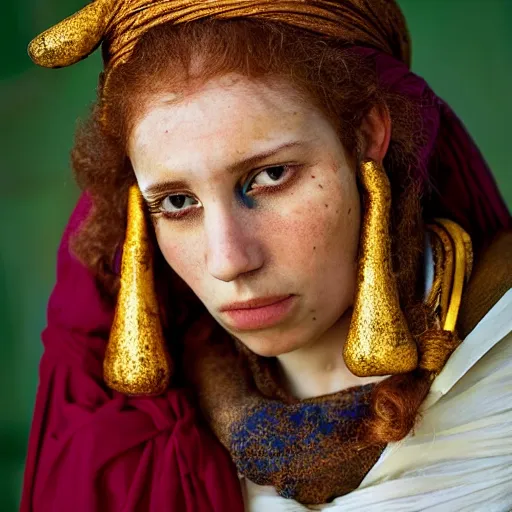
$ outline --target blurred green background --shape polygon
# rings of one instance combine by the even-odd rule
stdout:
[[[18,506],[27,440],[38,377],[38,363],[41,353],[40,331],[44,328],[46,303],[54,281],[56,251],[61,234],[77,196],[69,166],[69,155],[77,118],[83,117],[94,99],[96,82],[101,63],[98,53],[71,68],[54,71],[36,68],[26,56],[26,44],[36,34],[83,6],[84,0],[7,0],[2,2],[0,88],[0,227],[0,386],[0,511],[15,511]],[[437,93],[449,102],[465,123],[489,162],[508,204],[512,206],[512,174],[509,168],[511,145],[512,93],[512,0],[399,0],[407,18],[413,41],[413,69],[426,78]]]

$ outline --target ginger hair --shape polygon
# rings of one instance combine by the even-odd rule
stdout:
[[[107,92],[100,83],[97,102],[90,117],[79,129],[71,157],[78,185],[91,196],[93,207],[91,214],[72,242],[72,248],[79,259],[91,269],[106,300],[115,302],[118,286],[115,259],[123,240],[126,223],[127,190],[136,180],[125,150],[130,128],[148,95],[200,83],[229,72],[236,72],[256,80],[287,80],[304,99],[314,102],[332,121],[347,152],[357,160],[361,144],[361,137],[358,130],[364,116],[376,105],[389,110],[392,123],[391,141],[384,162],[392,187],[392,232],[393,264],[397,279],[401,304],[412,332],[417,336],[421,353],[429,351],[426,333],[432,333],[432,320],[422,305],[423,218],[420,198],[423,185],[409,171],[417,165],[417,151],[421,130],[416,106],[405,98],[380,88],[373,60],[356,53],[341,42],[283,24],[253,20],[204,21],[177,26],[163,24],[148,31],[139,41],[129,62],[112,70]],[[422,367],[408,374],[389,377],[377,385],[373,392],[371,416],[365,424],[362,437],[365,443],[385,443],[402,439],[414,427],[419,408],[429,389],[432,375],[446,361],[447,355],[433,368]],[[161,294],[167,324],[180,322],[197,307],[197,298],[192,293],[182,294],[186,289],[156,250],[157,291]],[[172,290],[181,287],[180,302],[174,302]]]

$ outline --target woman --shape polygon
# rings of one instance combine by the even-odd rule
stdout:
[[[404,21],[395,2],[341,1],[291,1],[159,2],[98,0],[36,39],[29,50],[36,63],[52,67],[70,65],[102,45],[105,64],[94,112],[77,137],[72,160],[83,195],[69,223],[60,248],[57,284],[50,301],[40,382],[26,468],[22,510],[351,510],[479,510],[508,510],[512,504],[511,398],[511,254],[510,216],[480,154],[451,110],[409,68],[409,43]]]

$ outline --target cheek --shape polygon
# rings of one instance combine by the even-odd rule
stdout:
[[[316,271],[320,269],[339,270],[340,265],[345,267],[353,265],[357,258],[360,221],[360,212],[359,195],[355,183],[348,183],[342,187],[337,181],[329,182],[323,180],[315,184],[315,188],[308,187],[300,197],[294,198],[291,206],[281,218],[281,233],[285,233],[285,237],[281,235],[275,243],[282,246],[283,252],[287,253],[295,264],[301,266],[306,270]]]
[[[307,210],[311,212],[308,233],[302,233],[300,239],[305,241],[301,265],[304,270],[311,312],[316,312],[319,328],[329,325],[343,314],[352,303],[356,286],[358,244],[359,246],[360,212],[359,196],[355,182],[353,187],[340,187],[332,184],[328,192],[310,201]],[[300,253],[298,246],[294,252]]]
[[[201,262],[204,258],[200,249],[202,244],[196,237],[187,235],[186,239],[186,243],[182,236],[176,233],[165,219],[158,219],[155,223],[155,232],[159,248],[168,264],[188,285],[197,295],[200,289]]]

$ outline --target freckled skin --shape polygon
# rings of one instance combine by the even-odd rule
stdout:
[[[168,180],[188,180],[191,186],[184,192],[200,201],[199,214],[172,220],[161,216],[154,219],[157,242],[167,262],[191,288],[223,327],[256,353],[267,356],[277,356],[299,349],[333,334],[339,327],[339,319],[352,305],[355,286],[360,217],[360,205],[354,170],[332,126],[319,110],[300,99],[286,83],[271,87],[261,82],[252,82],[241,76],[216,78],[186,95],[182,90],[174,103],[153,98],[136,121],[129,142],[129,154],[142,194],[153,184]],[[297,164],[294,177],[277,192],[249,195],[247,201],[240,196],[240,180],[254,169],[237,175],[225,171],[230,165],[246,157],[269,150],[291,141],[308,141],[308,145],[286,149],[262,162],[258,167]],[[228,303],[259,297],[295,294],[295,306],[287,320],[269,328],[251,331],[239,331],[229,324],[228,318],[218,310]]]

